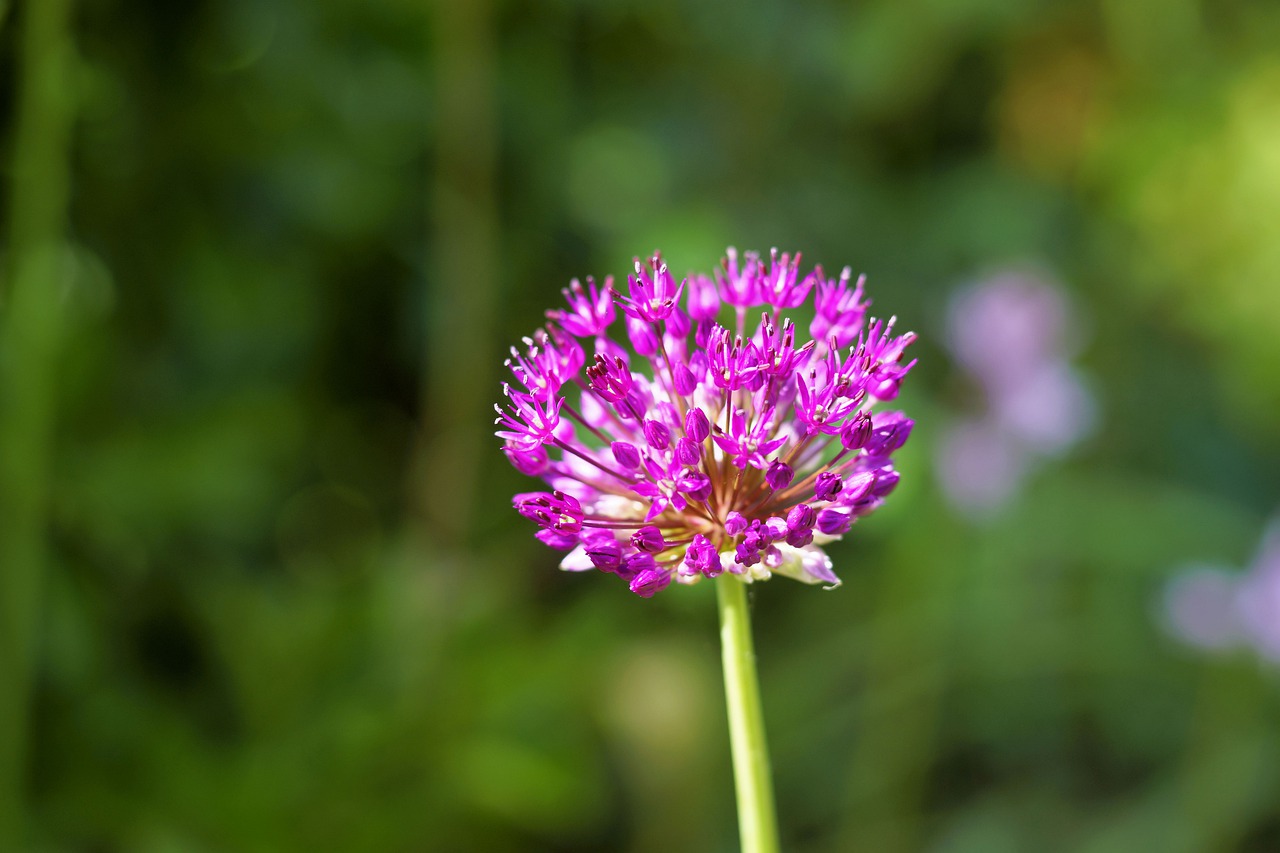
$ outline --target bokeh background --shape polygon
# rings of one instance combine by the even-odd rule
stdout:
[[[353,0],[19,0],[0,24],[4,269],[0,333],[0,850],[98,851],[735,850],[737,842],[712,593],[707,584],[642,601],[608,578],[562,574],[508,501],[529,485],[505,464],[489,426],[505,349],[535,327],[571,276],[624,274],[633,256],[660,248],[676,270],[711,269],[727,247],[802,250],[807,261],[867,273],[876,308],[922,335],[901,405],[918,419],[894,498],[832,552],[846,585],[833,593],[778,580],[752,594],[785,847],[813,851],[1272,851],[1280,849],[1280,705],[1276,663],[1245,641],[1206,651],[1170,630],[1168,583],[1193,563],[1244,574],[1280,498],[1280,10],[1262,0],[874,0],[737,6],[658,0],[408,2]],[[1027,457],[1001,493],[967,482],[989,466],[955,464],[955,427],[990,421],[990,388],[955,353],[956,294],[1013,275],[1041,282],[1073,319],[1057,358],[1090,414],[1077,433]]]

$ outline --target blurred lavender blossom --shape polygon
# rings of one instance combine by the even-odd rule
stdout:
[[[955,360],[981,389],[985,410],[955,422],[945,429],[937,447],[937,468],[944,495],[959,512],[975,516],[991,514],[1007,504],[1039,459],[1060,455],[1089,434],[1097,420],[1094,400],[1070,362],[1078,335],[1076,318],[1060,286],[1042,274],[1019,269],[1007,269],[956,292],[948,309],[945,342]]]
[[[1204,565],[1189,566],[1180,571],[1166,587],[1163,602],[1164,618],[1170,632],[1187,644],[1202,650],[1221,652],[1247,647],[1269,661],[1280,662],[1280,516],[1276,517],[1266,532],[1255,558],[1243,573]]]

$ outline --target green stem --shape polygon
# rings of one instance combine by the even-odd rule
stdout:
[[[63,241],[69,181],[68,151],[74,107],[75,65],[70,20],[71,0],[40,0],[26,3],[18,37],[18,88],[11,163],[7,277],[0,298],[0,671],[0,850],[29,849],[25,840],[30,707],[41,607],[41,589],[48,559],[46,548],[56,395],[56,362],[63,330],[62,303],[66,279]],[[9,5],[0,0],[0,12]]]
[[[716,582],[719,611],[723,665],[742,850],[746,853],[776,853],[779,849],[773,792],[745,585],[737,577],[725,574]]]

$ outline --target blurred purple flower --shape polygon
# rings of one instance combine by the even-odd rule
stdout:
[[[1237,573],[1216,567],[1192,566],[1181,571],[1166,585],[1163,601],[1164,619],[1170,631],[1188,645],[1208,651],[1225,651],[1245,646],[1269,661],[1280,662],[1280,516],[1268,528],[1256,556],[1243,573]]]
[[[1205,566],[1196,566],[1185,569],[1166,586],[1164,597],[1165,616],[1172,632],[1188,644],[1205,650],[1223,650],[1239,645],[1244,639],[1240,630],[1240,620],[1236,605],[1239,580],[1226,570]]]
[[[782,574],[810,583],[840,584],[821,545],[841,537],[857,519],[876,509],[899,481],[890,456],[907,440],[914,422],[899,412],[871,412],[875,403],[892,399],[914,362],[902,359],[915,334],[894,332],[894,321],[866,321],[861,278],[850,290],[850,271],[828,282],[819,268],[801,278],[798,255],[771,253],[767,265],[757,254],[730,252],[716,277],[693,276],[678,284],[659,255],[637,265],[626,297],[574,283],[565,293],[569,308],[547,312],[550,323],[507,361],[520,385],[503,384],[509,403],[497,420],[508,458],[523,473],[544,478],[553,491],[517,495],[516,510],[542,527],[538,539],[568,552],[561,568],[617,574],[640,596],[650,597],[674,582],[690,583],[728,571],[751,581]],[[824,337],[796,346],[796,325],[782,314],[816,295]],[[625,318],[624,331],[637,355],[608,337],[617,299]],[[575,339],[591,340],[595,354],[584,375],[585,350]],[[722,305],[733,314],[732,329],[716,323]]]
[[[947,343],[957,361],[984,384],[1017,387],[1038,366],[1059,359],[1067,353],[1068,334],[1073,324],[1066,301],[1057,284],[1038,274],[1019,270],[1007,270],[995,274],[956,293],[950,304],[947,328]]]
[[[986,420],[956,422],[943,431],[937,449],[937,474],[944,493],[957,508],[970,511],[983,510],[1004,505],[1012,497],[1024,474],[1027,464],[1026,455],[1015,443]]]
[[[945,429],[937,447],[937,468],[943,493],[960,512],[980,516],[1004,506],[1016,493],[1024,477],[1041,457],[1060,455],[1087,435],[1095,426],[1096,408],[1092,397],[1070,363],[1076,322],[1062,289],[1042,275],[1010,269],[957,292],[948,309],[946,343],[956,361],[983,392],[984,410]]]

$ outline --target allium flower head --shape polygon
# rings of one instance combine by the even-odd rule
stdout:
[[[802,277],[799,254],[772,252],[768,260],[732,249],[714,276],[692,274],[678,283],[659,254],[636,263],[625,294],[575,282],[564,291],[568,307],[546,312],[550,323],[513,349],[508,363],[516,381],[502,385],[508,404],[496,408],[504,452],[518,471],[545,479],[551,490],[516,495],[515,509],[539,526],[538,539],[567,553],[561,568],[618,574],[638,596],[650,597],[674,582],[691,583],[729,571],[750,582],[781,574],[809,583],[840,584],[821,545],[844,536],[857,519],[877,509],[899,481],[891,456],[907,439],[914,423],[902,413],[871,411],[877,402],[892,400],[915,361],[904,362],[904,351],[916,336],[896,333],[894,321],[867,320],[862,278],[852,286],[850,270],[829,281],[819,267]],[[815,319],[807,326],[815,340],[797,340],[797,326],[784,312],[801,307],[813,295]],[[625,321],[616,330],[615,300]]]

